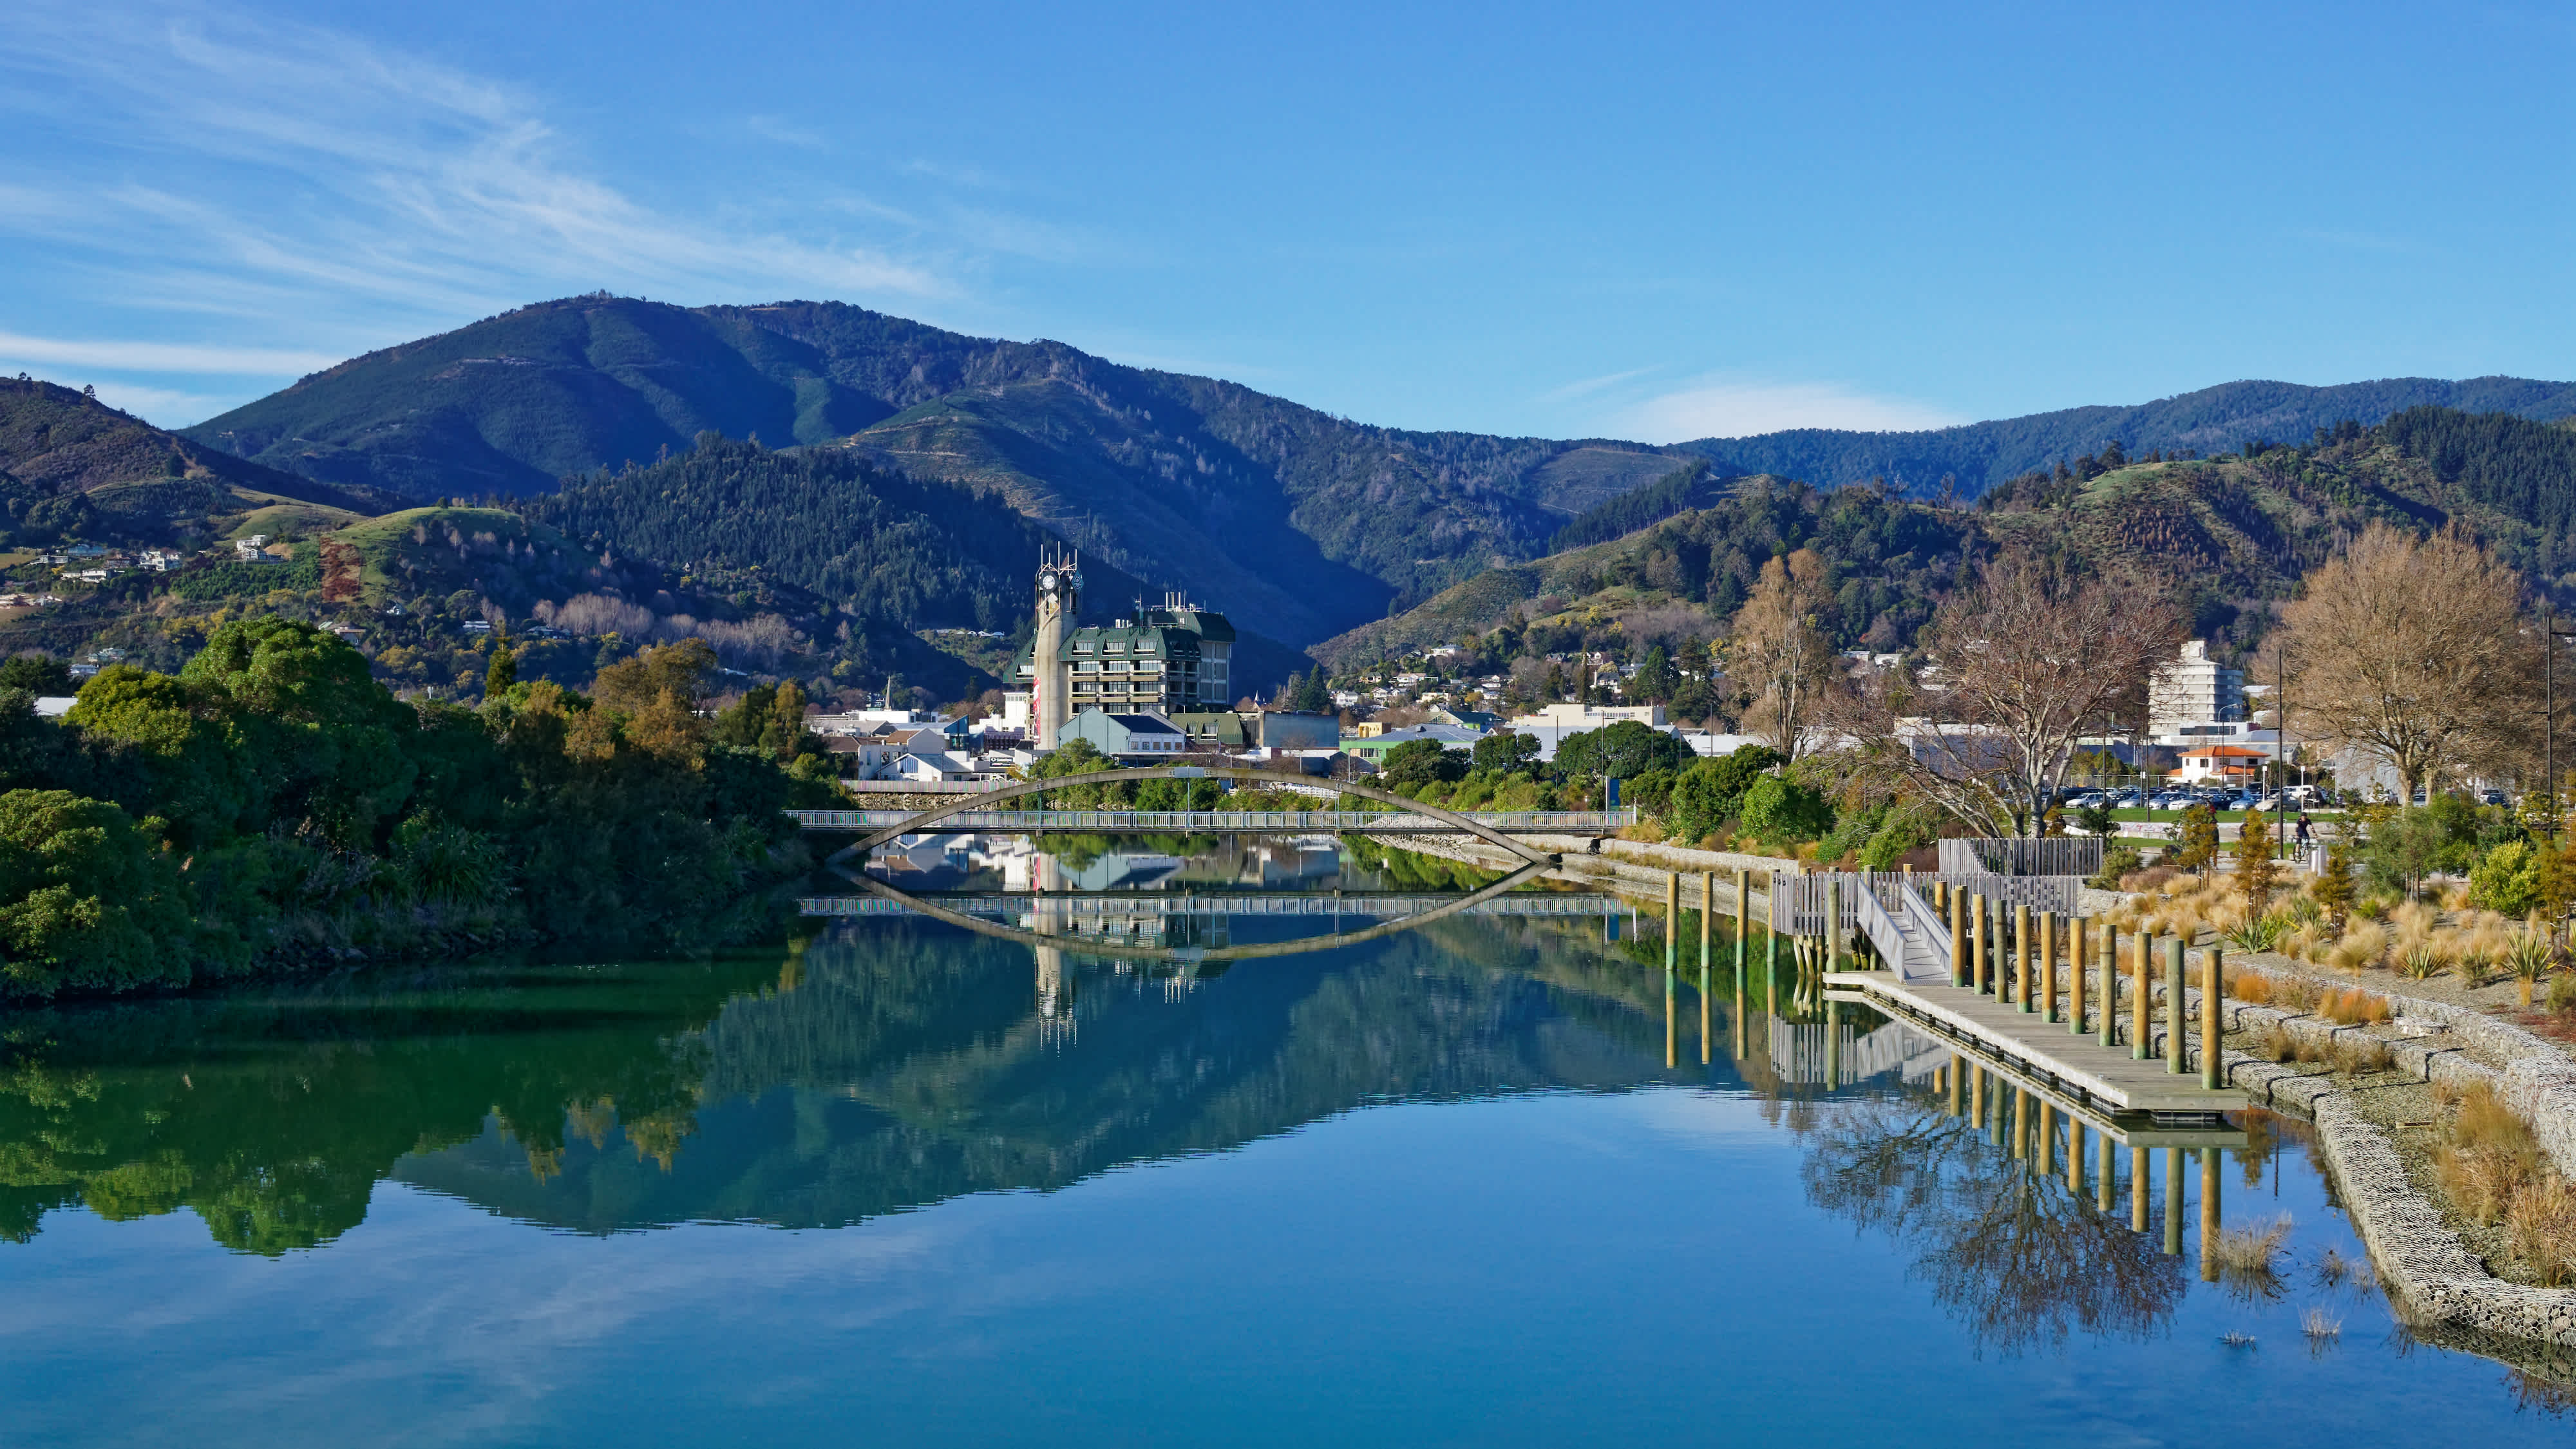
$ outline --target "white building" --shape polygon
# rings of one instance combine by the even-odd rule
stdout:
[[[2149,680],[2149,734],[2156,737],[2177,733],[2185,724],[2239,720],[2243,715],[2243,671],[2222,666],[2208,656],[2206,640],[2193,639],[2183,645],[2179,659],[2159,667]]]

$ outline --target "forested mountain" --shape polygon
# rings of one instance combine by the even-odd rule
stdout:
[[[189,431],[191,436],[321,480],[376,483],[415,496],[545,492],[560,478],[683,452],[704,429],[771,445],[845,445],[916,475],[999,488],[1016,509],[1091,555],[1155,586],[1183,587],[1299,646],[1384,612],[1391,596],[1424,594],[1494,559],[1531,556],[1569,515],[1672,470],[1670,456],[1641,446],[1419,433],[1362,426],[1221,381],[1119,366],[1058,343],[979,340],[831,302],[689,309],[599,295],[538,304],[446,334],[360,357]]]
[[[690,449],[649,466],[603,469],[567,480],[557,493],[528,500],[521,507],[577,539],[657,559],[721,593],[780,583],[833,602],[843,632],[836,651],[864,679],[891,667],[953,699],[972,683],[955,663],[928,659],[916,633],[936,629],[1017,632],[1027,626],[1038,553],[1052,535],[1014,510],[998,490],[916,479],[847,449],[771,450],[709,434]],[[1146,585],[1112,566],[1086,559],[1082,620],[1099,623],[1129,612]],[[1237,646],[1247,687],[1258,688],[1308,666],[1296,651],[1247,628]]]
[[[2494,545],[2532,583],[2576,605],[2576,572],[2568,567],[2576,524],[2576,425],[2428,407],[2408,409],[2371,428],[2349,418],[2297,444],[2265,444],[2211,459],[2132,454],[2115,445],[2004,480],[1972,505],[1955,508],[1905,500],[1881,485],[1823,490],[1764,477],[1723,481],[1684,473],[1595,510],[1560,537],[1639,518],[1633,532],[1478,576],[1402,614],[1319,644],[1312,653],[1341,669],[1504,628],[1519,649],[1632,651],[1721,634],[1765,558],[1806,546],[1825,557],[1836,602],[1823,624],[1841,647],[1904,649],[1958,576],[1963,556],[2017,543],[2080,557],[2099,570],[2129,570],[2171,588],[2222,657],[2249,650],[2302,576],[2373,519],[2424,531],[2456,523]]]
[[[48,544],[69,539],[168,541],[192,520],[199,523],[288,498],[363,513],[397,505],[373,488],[341,489],[248,461],[208,444],[167,432],[99,402],[89,393],[23,377],[0,380],[0,543]]]
[[[1148,590],[1182,588],[1295,650],[1350,631],[1488,570],[1613,537],[1717,499],[1733,478],[1761,473],[1827,487],[1881,477],[1904,497],[1966,500],[2018,476],[2119,447],[2129,455],[2222,452],[2431,404],[2507,412],[2543,421],[2576,413],[2576,385],[2495,378],[2459,382],[2407,379],[2322,388],[2244,381],[2136,407],[2090,407],[1923,433],[1791,432],[1667,448],[1372,428],[1218,380],[1123,366],[1056,342],[977,339],[833,302],[684,308],[599,294],[532,305],[455,331],[359,357],[189,431],[189,437],[316,480],[387,487],[413,497],[546,494],[566,477],[617,476],[693,450],[702,431],[786,449],[844,451],[919,480],[997,492],[1011,510]],[[636,551],[694,548],[692,528],[639,495],[598,516],[603,540]],[[744,565],[766,549],[815,564],[848,548],[728,524],[728,556]],[[846,523],[817,494],[859,474],[799,475],[803,502],[769,511],[733,493],[738,512],[836,527]],[[1704,460],[1708,471],[1674,482],[1677,465]]]
[[[2010,477],[2095,452],[2114,440],[2133,454],[2182,451],[2209,454],[2239,451],[2259,440],[2302,437],[2350,418],[2368,427],[2406,409],[2430,406],[2470,412],[2503,412],[2545,422],[2576,415],[2576,383],[2488,377],[2462,381],[2410,378],[2316,387],[2269,381],[2233,382],[2137,406],[2090,406],[1935,430],[1897,433],[1802,429],[1734,439],[1706,439],[1682,445],[1683,450],[1709,459],[1723,472],[1767,472],[1829,486],[1880,478],[1914,497],[1939,497],[1946,479],[1960,497],[1972,499]]]

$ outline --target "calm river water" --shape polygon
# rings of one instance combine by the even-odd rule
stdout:
[[[312,987],[0,1015],[0,1443],[25,1444],[2028,1444],[2569,1443],[2576,1425],[2542,1381],[2397,1331],[2365,1274],[2332,1275],[2362,1255],[2293,1124],[2259,1117],[2223,1165],[2228,1223],[2293,1222],[2276,1272],[2201,1281],[2195,1232],[2175,1258],[2118,1212],[2106,1218],[1944,1111],[1918,1061],[1830,1091],[1763,1019],[1735,1061],[1731,986],[1720,976],[1711,1065],[1701,1066],[1694,944],[1679,988],[1670,1068],[1660,947],[1606,942],[1603,919],[1465,917],[1368,944],[1220,968],[1117,965],[1114,948],[1042,966],[1030,947],[915,918],[839,920],[802,945],[682,962],[493,965],[359,976]],[[1079,884],[1405,885],[1309,849],[1222,847],[1186,861],[1131,842],[1055,863]],[[1166,920],[1164,938],[1223,943],[1331,928],[1308,918]],[[1004,865],[968,852],[930,863],[915,885],[1006,885]],[[2311,1309],[2341,1324],[2332,1338],[2301,1332]]]

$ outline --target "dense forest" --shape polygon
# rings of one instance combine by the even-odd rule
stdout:
[[[37,718],[31,698],[69,688],[60,663],[22,656],[0,670],[0,997],[167,987],[357,958],[486,946],[508,938],[569,938],[642,945],[723,937],[746,927],[757,889],[802,868],[807,857],[784,808],[838,798],[792,688],[705,716],[716,656],[701,640],[646,651],[601,670],[591,695],[515,678],[509,653],[496,654],[482,709],[395,700],[356,650],[316,627],[271,616],[224,624],[175,675],[119,663],[85,683],[67,720]]]
[[[1822,490],[1772,479],[1724,480],[1685,473],[1594,508],[1561,538],[1638,524],[1612,542],[1579,544],[1531,563],[1491,570],[1402,614],[1319,645],[1314,653],[1341,671],[1515,625],[1524,644],[1504,654],[1483,637],[1476,656],[1485,668],[1508,669],[1540,639],[1549,653],[1588,649],[1633,663],[1649,648],[1720,635],[1763,561],[1776,552],[1812,547],[1826,560],[1835,604],[1821,624],[1839,647],[1903,651],[1946,593],[1966,553],[2018,541],[2172,587],[2221,657],[2240,658],[2257,643],[2302,577],[2373,520],[2420,532],[2456,524],[2491,542],[2529,579],[2576,605],[2567,531],[2576,516],[2576,428],[2504,415],[2415,407],[2372,427],[2347,417],[2294,444],[2253,437],[2234,453],[2134,451],[2115,438],[2005,480],[1960,509],[1904,500],[1883,483]]]

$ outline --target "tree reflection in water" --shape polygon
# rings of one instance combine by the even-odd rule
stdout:
[[[2153,1235],[2130,1232],[2124,1220],[2097,1211],[2053,1176],[2039,1174],[1966,1121],[1921,1098],[1899,1097],[1837,1103],[1809,1137],[1802,1175],[1809,1201],[1864,1228],[1882,1231],[1914,1253],[1912,1274],[1925,1281],[1968,1331],[1977,1348],[2014,1356],[2033,1346],[2061,1347],[2071,1331],[2143,1339],[2161,1331],[2186,1291],[2182,1258],[2163,1256]]]

